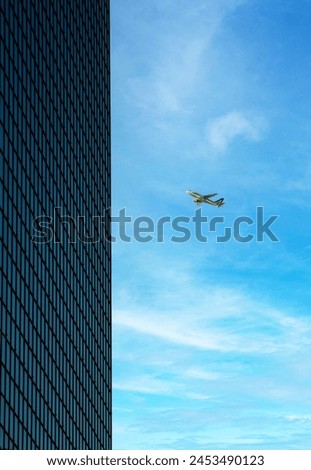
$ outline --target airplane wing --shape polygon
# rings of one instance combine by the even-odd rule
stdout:
[[[210,198],[217,195],[219,193],[213,193],[215,194],[210,194],[202,196],[205,198]]]

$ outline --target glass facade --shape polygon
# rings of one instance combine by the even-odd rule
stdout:
[[[1,242],[1,372],[0,449],[111,449],[111,247],[108,239],[110,198],[110,69],[109,0],[2,0],[0,4],[1,63],[0,74],[1,160],[0,164]],[[101,215],[105,223],[95,223]]]

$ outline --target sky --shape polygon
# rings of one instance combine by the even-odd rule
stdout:
[[[113,448],[121,449],[311,449],[311,322],[310,309],[311,247],[310,232],[311,202],[311,68],[310,39],[311,5],[308,1],[281,0],[112,0],[111,5],[112,126],[113,196],[113,233],[116,237],[113,247]],[[204,194],[217,193],[226,200],[222,208],[205,205],[199,209],[185,192],[190,189]],[[193,216],[206,218],[201,228],[205,241],[198,240]],[[124,222],[126,237],[122,236],[119,216],[122,210],[132,220]],[[261,227],[269,220],[272,236]]]

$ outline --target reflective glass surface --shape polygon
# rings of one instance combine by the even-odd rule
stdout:
[[[111,250],[108,238],[109,224],[94,224],[95,216],[103,216],[110,207],[110,65],[109,0],[5,0],[0,3],[1,64],[0,91],[1,144],[0,181],[1,223],[0,229],[1,291],[1,374],[0,449],[109,449],[111,445]],[[49,237],[42,243],[34,242],[34,221],[44,215],[46,222],[44,229]],[[83,220],[83,235],[73,242],[78,220]],[[92,236],[97,242],[87,243],[86,238]]]

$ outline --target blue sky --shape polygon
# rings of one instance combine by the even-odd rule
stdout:
[[[227,203],[220,209],[205,204],[201,214],[208,217],[223,216],[226,222],[202,244],[193,237],[186,243],[173,243],[170,239],[174,229],[166,225],[163,243],[153,240],[147,243],[117,241],[113,246],[113,388],[114,449],[311,449],[311,328],[310,307],[311,247],[310,234],[311,146],[310,35],[311,5],[308,1],[269,0],[113,0],[111,4],[112,40],[112,141],[113,163],[113,215],[123,208],[130,217],[148,216],[156,222],[161,217],[193,216],[196,208],[185,191],[191,189],[204,193],[217,192]],[[233,239],[217,244],[216,237],[239,216],[255,217],[258,205],[264,207],[265,217],[279,215],[271,227],[280,242],[272,242],[266,235],[263,242],[240,243]],[[129,222],[127,232],[133,233]]]

